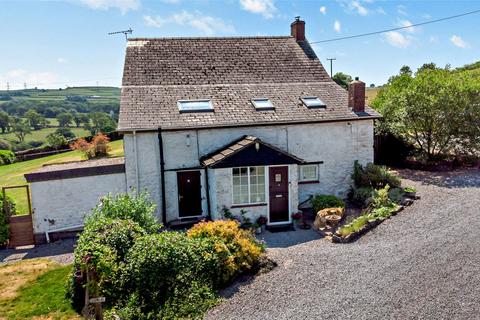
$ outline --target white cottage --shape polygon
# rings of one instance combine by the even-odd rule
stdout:
[[[291,36],[199,38],[145,38],[129,39],[126,51],[118,130],[124,134],[125,160],[80,168],[52,168],[26,176],[32,184],[32,198],[34,209],[34,227],[37,234],[82,223],[84,213],[109,191],[147,190],[158,204],[158,218],[166,224],[187,222],[205,218],[218,219],[224,207],[237,214],[243,209],[254,219],[261,215],[267,217],[269,225],[288,224],[301,202],[316,194],[334,194],[342,197],[346,195],[354,162],[367,163],[373,161],[373,121],[381,116],[365,104],[365,84],[357,80],[351,83],[348,91],[333,82],[305,38],[305,22],[298,19],[291,23]],[[67,202],[65,194],[74,194],[82,185],[89,203],[82,203],[82,212]]]

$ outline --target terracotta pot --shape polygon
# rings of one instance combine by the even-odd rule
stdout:
[[[328,224],[333,227],[338,225],[342,217],[338,215],[328,215],[330,216],[326,216],[325,218]]]

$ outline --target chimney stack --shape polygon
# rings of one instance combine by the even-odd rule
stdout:
[[[296,40],[297,41],[305,41],[305,22],[301,20],[299,16],[298,16],[294,18],[296,19],[295,20],[291,25],[291,36],[293,36]]]
[[[350,83],[348,87],[348,99],[349,107],[356,113],[366,112],[365,111],[365,83],[361,81],[356,76],[355,80]]]

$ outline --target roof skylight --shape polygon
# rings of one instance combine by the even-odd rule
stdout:
[[[309,108],[325,108],[326,106],[326,105],[322,100],[315,96],[307,96],[302,98],[301,97],[302,102]]]
[[[256,109],[257,110],[274,110],[275,108],[272,103],[268,98],[256,98],[251,100],[252,103]]]
[[[210,99],[203,99],[201,100],[179,100],[177,103],[180,113],[195,112],[206,112],[213,111],[214,109]]]

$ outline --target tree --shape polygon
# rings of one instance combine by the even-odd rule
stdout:
[[[445,69],[432,69],[430,64],[418,70],[414,77],[406,73],[391,78],[387,86],[380,91],[373,103],[373,107],[379,111],[384,117],[377,126],[377,130],[392,133],[398,137],[405,138],[420,149],[430,161],[437,156],[454,152],[471,153],[480,151],[480,143],[478,138],[480,134],[480,94],[480,81],[469,72],[455,72]]]
[[[8,130],[10,123],[10,118],[8,114],[5,111],[1,110],[0,111],[0,128],[2,132],[2,133],[6,133]]]
[[[90,131],[92,135],[95,135],[99,133],[109,133],[115,131],[116,127],[116,123],[110,117],[107,113],[101,112],[90,113],[90,118],[92,122],[92,124],[87,124],[86,123],[85,128]]]
[[[30,126],[33,127],[34,130],[38,130],[42,128],[46,127],[47,122],[46,119],[33,109],[29,109],[24,115],[28,121]]]
[[[62,135],[54,133],[52,133],[46,136],[46,141],[47,145],[56,149],[60,148],[60,147],[68,145],[68,142],[66,138]]]
[[[405,65],[400,68],[399,75],[405,75],[412,76],[413,73],[410,67],[406,65]]]
[[[88,124],[90,120],[87,114],[83,113],[78,113],[78,112],[74,114],[74,120],[77,127],[79,127],[83,124]]]
[[[337,84],[345,88],[346,90],[348,87],[348,85],[351,81],[352,83],[352,77],[349,75],[341,72],[337,72],[332,78]]]
[[[63,127],[59,127],[55,132],[55,134],[61,135],[67,139],[72,139],[76,137],[75,135],[70,128]]]
[[[65,112],[61,112],[63,113],[58,114],[56,118],[57,118],[60,127],[67,127],[72,123],[73,119],[73,115],[71,113]]]
[[[25,138],[26,135],[31,133],[31,129],[29,123],[26,121],[24,121],[20,120],[22,121],[18,121],[12,125],[12,130],[18,139],[20,143],[24,142]]]

